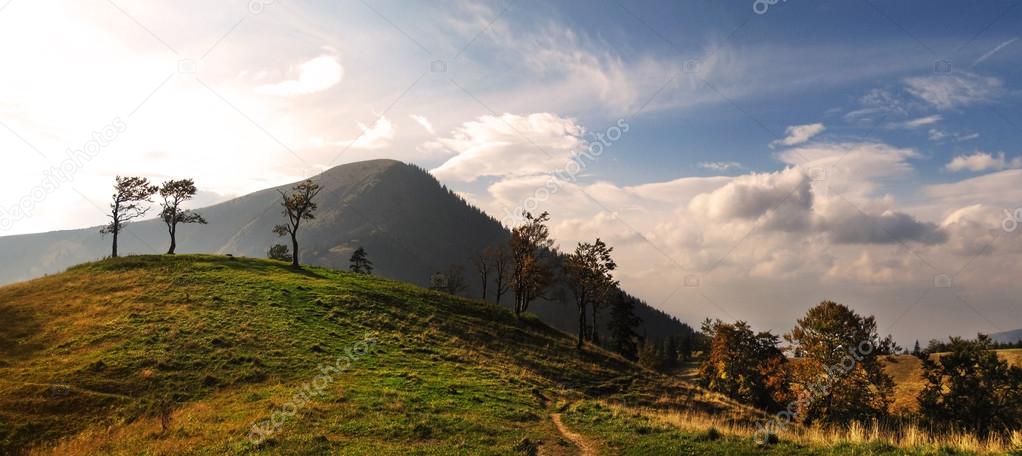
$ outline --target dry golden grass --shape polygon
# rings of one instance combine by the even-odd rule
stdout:
[[[859,445],[878,444],[888,445],[901,449],[928,453],[950,450],[982,454],[1002,454],[1013,451],[1022,451],[1022,432],[1015,431],[1007,438],[994,437],[984,440],[968,433],[954,433],[935,435],[915,426],[904,427],[898,432],[883,428],[876,423],[864,424],[855,422],[843,428],[803,427],[794,426],[777,434],[781,440],[814,447],[831,447],[843,444]],[[615,404],[605,404],[617,413],[634,416],[641,415],[659,424],[672,426],[688,433],[702,433],[713,427],[724,435],[742,438],[754,438],[758,429],[757,424],[723,415],[712,415],[689,411],[671,412],[656,409],[628,407]]]

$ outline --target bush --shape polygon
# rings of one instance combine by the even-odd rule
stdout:
[[[269,249],[266,256],[270,259],[288,262],[292,262],[292,255],[289,249],[286,245],[280,244],[275,244]]]

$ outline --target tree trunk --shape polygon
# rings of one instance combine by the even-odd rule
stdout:
[[[598,312],[596,303],[594,302],[592,305],[592,327],[590,335],[590,341],[597,342],[598,333],[597,318],[597,312]]]
[[[484,301],[486,300],[487,292],[488,277],[484,274],[482,277],[482,293],[481,300]]]
[[[176,244],[176,226],[172,226],[169,231],[171,240],[170,246],[167,253],[169,255],[175,254]]]
[[[112,232],[113,237],[112,242],[112,251],[111,258],[117,258],[118,254],[118,238],[119,230],[115,228]]]
[[[586,329],[586,310],[585,304],[581,304],[583,305],[578,306],[578,325],[579,323],[578,333],[577,348],[580,349],[582,348],[584,342]]]
[[[292,256],[292,266],[299,269],[300,265],[299,260],[298,243],[296,235],[293,231],[291,235],[293,251]]]

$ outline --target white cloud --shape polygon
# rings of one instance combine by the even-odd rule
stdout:
[[[827,128],[821,123],[816,123],[812,124],[800,125],[786,127],[786,138],[772,142],[771,147],[778,144],[788,146],[798,145],[806,142],[815,136],[823,132]]]
[[[944,118],[940,115],[931,115],[902,122],[889,124],[891,128],[909,129],[915,129],[923,126],[932,125],[939,122]]]
[[[702,162],[697,165],[701,168],[708,169],[718,171],[725,171],[733,168],[736,169],[742,169],[743,167],[741,163],[735,162]]]
[[[1002,92],[1003,84],[1001,79],[964,71],[958,71],[947,74],[906,78],[904,82],[908,93],[940,110],[946,110],[989,101]]]
[[[426,117],[414,114],[410,114],[410,118],[411,118],[417,123],[425,129],[429,134],[434,135],[435,133],[434,128],[432,124]]]
[[[258,86],[257,91],[264,94],[278,96],[289,96],[304,95],[323,91],[341,82],[344,71],[340,63],[332,56],[323,55],[302,63],[297,69],[293,69],[290,73],[297,72],[297,78],[285,80],[275,83]]]
[[[1022,157],[1017,157],[1013,160],[1009,161],[1005,159],[1005,154],[1001,152],[995,155],[985,152],[977,152],[971,154],[957,156],[944,167],[951,172],[970,171],[975,172],[987,170],[1002,170],[1009,167],[1019,167],[1022,163]]]
[[[341,140],[334,143],[336,145],[357,149],[372,150],[385,148],[390,146],[395,137],[396,133],[395,129],[391,121],[386,116],[381,116],[376,121],[371,128],[363,123],[358,123],[358,127],[362,133],[359,137],[348,140]]]
[[[437,139],[434,143],[456,154],[444,163],[431,171],[434,175],[443,180],[472,181],[484,176],[522,176],[552,173],[567,166],[573,154],[583,147],[583,128],[572,119],[549,113],[534,113],[526,115],[504,114],[500,116],[483,116],[473,121],[466,122],[455,130],[451,137]]]

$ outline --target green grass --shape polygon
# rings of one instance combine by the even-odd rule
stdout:
[[[653,403],[665,391],[687,389],[596,348],[576,351],[570,338],[530,317],[519,320],[502,308],[471,300],[456,298],[395,281],[318,268],[297,271],[274,261],[196,255],[127,257],[82,265],[60,274],[0,289],[0,341],[10,341],[0,346],[0,452],[30,448],[67,452],[160,453],[180,445],[197,454],[221,454],[225,452],[320,453],[326,449],[353,454],[463,453],[504,455],[526,446],[522,441],[556,443],[561,439],[548,419],[547,404],[556,397],[614,397],[634,403]],[[357,360],[268,440],[255,448],[247,437],[251,425],[268,418],[339,355],[367,337],[378,340],[373,351]],[[168,432],[162,431],[160,418],[166,410],[170,417]],[[728,407],[718,402],[703,407]]]
[[[580,454],[555,427],[550,415],[570,404],[562,417],[571,430],[590,439],[607,454],[737,454],[757,450],[750,440],[727,435],[715,440],[701,439],[702,432],[685,432],[603,410],[595,402],[668,410],[687,410],[751,422],[759,413],[676,380],[651,372],[595,347],[577,351],[572,337],[548,327],[529,315],[519,320],[503,308],[473,300],[458,298],[399,282],[320,268],[296,270],[281,262],[204,255],[126,257],[81,265],[55,275],[0,288],[0,454],[429,454]],[[252,426],[272,418],[321,374],[321,369],[369,338],[376,343],[342,372],[334,374],[271,435],[259,442],[248,439]],[[772,454],[889,454],[853,446],[845,452],[825,453],[782,443]]]

